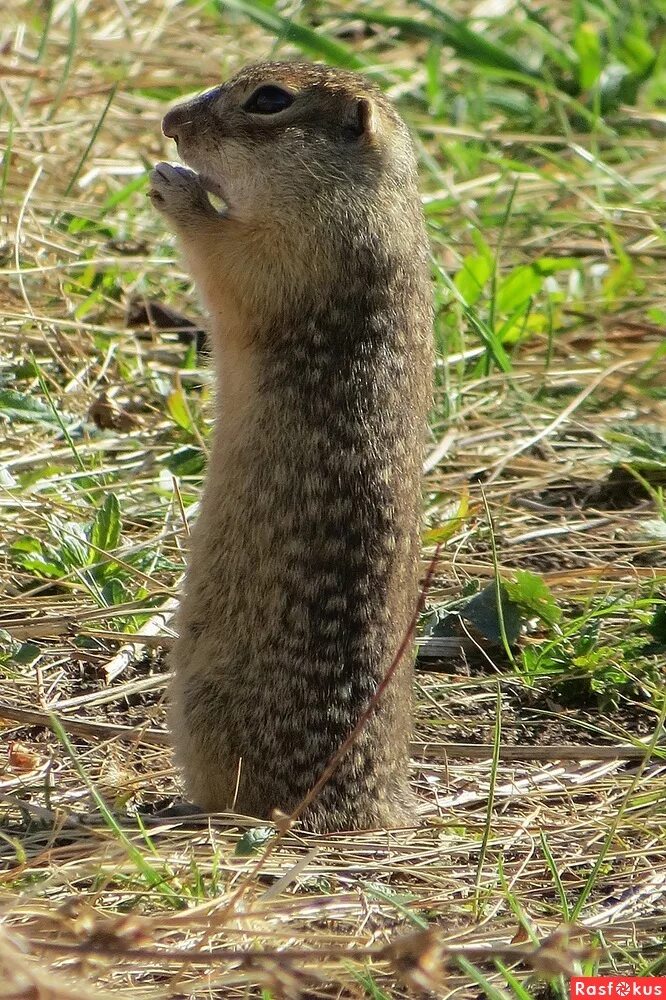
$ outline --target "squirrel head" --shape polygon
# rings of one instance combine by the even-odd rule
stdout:
[[[375,200],[366,196],[381,187],[398,200],[406,178],[415,175],[414,156],[408,130],[393,107],[376,86],[359,74],[318,64],[295,62],[276,62],[247,66],[231,80],[171,109],[163,120],[163,133],[176,141],[180,158],[197,173],[206,191],[224,200],[229,216],[258,225],[284,224],[286,204],[295,220],[300,216],[326,221],[327,209],[333,206],[338,220],[346,197],[358,206]]]

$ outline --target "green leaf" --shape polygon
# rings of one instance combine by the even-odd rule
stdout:
[[[203,471],[205,466],[205,459],[201,449],[188,446],[178,449],[165,458],[165,464],[168,470],[179,477],[200,475]]]
[[[57,579],[66,574],[66,567],[61,563],[54,560],[49,552],[49,558],[44,554],[41,542],[37,538],[31,537],[23,537],[12,543],[9,548],[10,554],[15,565],[39,576],[51,579]]]
[[[499,283],[496,300],[496,311],[504,314],[511,313],[523,306],[541,290],[543,283],[543,276],[535,265],[524,265],[514,269],[508,276]]]
[[[12,656],[12,660],[16,663],[22,665],[30,665],[36,661],[42,651],[39,645],[32,642],[28,641],[21,644],[19,648]]]
[[[59,543],[59,548],[54,543],[48,547],[54,558],[58,559],[67,570],[84,568],[96,558],[89,546],[87,534],[84,526],[74,521],[62,522],[56,515],[48,519],[53,537],[53,541]]]
[[[540,575],[526,571],[518,570],[513,580],[505,580],[503,583],[508,596],[513,603],[529,614],[537,617],[547,624],[552,625],[560,621],[562,614],[561,608],[557,604],[550,590]]]
[[[638,80],[627,66],[619,62],[611,62],[603,69],[599,81],[600,106],[603,115],[616,110],[623,103],[633,104],[636,99],[639,84]]]
[[[578,57],[578,79],[581,90],[588,90],[592,88],[599,78],[602,70],[602,56],[599,32],[596,26],[588,22],[582,22],[577,28],[574,35],[574,47]]]
[[[35,378],[39,372],[32,358],[25,358],[19,361],[14,370],[14,379],[11,381],[22,379]]]
[[[461,635],[460,619],[464,619],[465,625],[472,635],[498,646],[502,645],[502,631],[497,601],[497,590],[496,581],[492,580],[485,588],[471,597],[458,600],[444,608],[436,609],[437,621],[430,631],[431,636],[446,637]],[[507,640],[509,644],[515,643],[519,637],[522,626],[522,619],[517,605],[510,599],[505,586],[501,583],[500,588],[502,617]]]
[[[64,464],[56,465],[47,464],[30,470],[21,472],[19,478],[20,485],[25,490],[34,485],[40,483],[56,478],[70,471],[70,468]]]
[[[467,306],[473,306],[481,296],[485,285],[492,273],[492,260],[489,254],[471,254],[464,258],[462,265],[455,277],[453,283]]]
[[[236,845],[234,852],[235,856],[240,857],[245,857],[253,855],[273,837],[277,834],[273,827],[257,827],[249,830],[241,837]]]
[[[579,259],[570,257],[553,258],[547,257],[542,257],[533,262],[532,267],[541,275],[546,276],[554,274],[558,272],[576,270],[581,268],[581,264]]]
[[[28,423],[58,424],[58,420],[51,407],[44,403],[39,398],[11,389],[0,389],[0,417],[4,416],[13,421]]]
[[[666,431],[661,427],[644,424],[636,424],[629,430],[613,428],[605,432],[604,436],[608,442],[615,446],[617,460],[638,471],[647,472],[659,472],[666,471]]]
[[[465,607],[461,609],[460,614],[476,633],[498,645],[502,644],[502,634],[497,599],[497,589],[494,579],[478,594],[471,598]],[[511,644],[515,643],[519,637],[522,625],[522,619],[517,605],[510,599],[505,586],[500,584],[500,594],[503,622],[507,640]]]
[[[41,554],[42,550],[42,546],[40,540],[31,536],[25,536],[18,539],[10,545],[10,551],[14,554],[20,555],[24,553],[33,554]]]
[[[648,626],[650,632],[656,642],[666,647],[666,603],[659,606],[655,612]]]
[[[119,605],[130,602],[133,598],[131,592],[127,589],[122,580],[117,577],[112,577],[103,584],[101,591],[101,595],[107,606]]]
[[[628,33],[623,37],[619,51],[622,61],[637,78],[644,80],[650,75],[654,67],[657,57],[655,50],[646,38],[642,37],[636,33]]]
[[[90,531],[90,541],[96,548],[105,552],[110,552],[116,548],[119,542],[121,525],[119,501],[114,493],[109,493],[106,497],[102,506],[97,512]],[[93,552],[93,559],[98,558],[99,553]]]
[[[182,389],[177,389],[168,394],[166,402],[167,410],[174,421],[181,428],[189,433],[194,432],[194,425],[190,411]]]
[[[460,530],[468,515],[469,507],[469,489],[464,485],[459,501],[440,511],[438,515],[438,525],[430,529],[421,537],[424,545],[441,545],[445,543]]]

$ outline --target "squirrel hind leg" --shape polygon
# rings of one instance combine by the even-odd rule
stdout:
[[[171,689],[171,703],[169,715],[169,722],[176,759],[183,775],[185,792],[189,799],[205,812],[217,812],[229,810],[233,807],[236,776],[230,761],[230,755],[226,752],[218,725],[211,725],[211,699],[202,691],[194,690],[196,686],[189,683],[176,672]]]

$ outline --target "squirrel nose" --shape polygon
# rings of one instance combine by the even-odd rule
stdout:
[[[163,133],[166,137],[174,139],[178,143],[180,135],[187,120],[191,117],[190,113],[181,106],[177,106],[169,111],[162,120],[162,129]]]
[[[195,119],[199,119],[207,113],[211,104],[219,97],[220,87],[205,92],[189,101],[177,105],[166,114],[162,122],[162,130],[164,135],[175,140],[177,144],[184,136],[188,128],[195,126]]]

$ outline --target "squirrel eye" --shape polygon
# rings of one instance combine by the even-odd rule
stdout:
[[[245,104],[244,108],[247,112],[266,115],[278,113],[291,105],[294,99],[292,95],[286,91],[274,85],[267,85],[261,87],[254,92]]]

